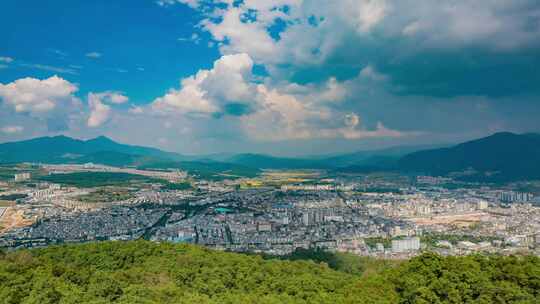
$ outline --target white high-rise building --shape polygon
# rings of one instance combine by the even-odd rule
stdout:
[[[14,175],[14,178],[16,182],[28,180],[31,178],[31,174],[29,173],[18,173]]]
[[[483,200],[479,200],[477,203],[477,209],[479,210],[483,210],[488,208],[488,202]]]
[[[392,251],[396,253],[415,251],[420,249],[420,239],[417,237],[413,237],[411,238],[407,238],[399,240],[392,240]]]

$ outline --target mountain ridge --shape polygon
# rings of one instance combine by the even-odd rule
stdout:
[[[540,179],[540,134],[533,133],[517,134],[509,132],[499,132],[489,136],[465,142],[451,147],[414,152],[402,157],[398,162],[398,168],[403,171],[428,173],[434,175],[452,175],[464,180],[485,181],[508,181],[524,179]]]
[[[102,136],[86,140],[76,139],[62,135],[54,136],[40,137],[27,140],[12,142],[8,142],[0,144],[0,162],[6,163],[13,162],[49,162],[56,163],[70,160],[74,161],[78,158],[95,153],[102,152],[121,153],[136,156],[149,156],[159,158],[164,158],[174,160],[183,160],[184,156],[180,154],[172,152],[168,152],[155,148],[122,144],[114,141],[108,137]],[[68,158],[64,157],[67,155],[71,156]]]
[[[151,162],[166,161],[191,161],[228,163],[265,169],[329,169],[351,165],[357,165],[366,162],[370,163],[373,158],[383,157],[394,160],[408,152],[420,150],[423,146],[399,146],[376,150],[369,150],[315,157],[283,157],[254,153],[217,153],[205,155],[185,155],[149,147],[121,144],[105,136],[99,136],[95,138],[85,140],[73,138],[63,135],[41,137],[20,141],[0,143],[0,163],[19,162],[47,162],[56,163],[69,162],[74,163],[92,162],[113,165],[125,166],[130,165],[139,165],[144,157],[152,157],[157,158]]]
[[[191,168],[195,165],[199,172],[207,172],[213,164],[226,172],[234,169],[226,164],[237,165],[236,170],[242,172],[248,168],[257,169],[323,169],[346,173],[363,173],[377,171],[392,171],[396,172],[451,176],[467,181],[509,181],[529,179],[540,179],[540,134],[534,133],[517,134],[509,132],[500,132],[485,137],[450,146],[422,150],[420,146],[400,146],[377,150],[370,150],[319,158],[281,157],[252,153],[220,153],[197,156],[188,156],[155,148],[122,144],[104,136],[86,140],[75,139],[62,135],[50,137],[41,137],[28,140],[0,144],[0,163],[33,162],[64,163],[83,163],[90,162],[115,166],[151,166],[162,167],[166,165]]]

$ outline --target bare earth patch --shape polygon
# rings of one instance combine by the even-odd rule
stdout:
[[[34,219],[28,219],[24,217],[24,210],[14,207],[10,207],[5,210],[3,215],[0,219],[0,235],[12,229],[19,228],[31,225],[34,223]]]
[[[441,215],[437,216],[425,217],[409,218],[408,220],[413,222],[418,225],[431,225],[440,224],[444,225],[453,224],[467,223],[468,224],[476,222],[480,222],[489,220],[490,215],[486,213],[482,212],[478,212],[474,213],[470,213],[449,215]]]

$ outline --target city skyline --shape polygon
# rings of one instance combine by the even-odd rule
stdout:
[[[85,139],[103,135],[125,143],[158,147],[165,150],[189,154],[205,154],[225,152],[265,152],[276,155],[305,155],[326,154],[383,148],[393,146],[456,143],[492,134],[499,131],[540,132],[538,97],[540,72],[536,67],[540,65],[540,6],[535,1],[483,2],[456,1],[438,6],[429,1],[342,1],[330,5],[323,1],[205,1],[189,0],[105,1],[60,1],[26,4],[9,0],[2,4],[0,32],[4,38],[0,46],[0,142],[15,141],[42,136],[64,135]]]

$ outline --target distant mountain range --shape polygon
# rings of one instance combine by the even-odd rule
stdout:
[[[249,167],[267,169],[328,169],[368,163],[372,164],[381,161],[396,161],[402,156],[411,152],[420,150],[427,147],[396,147],[382,150],[364,151],[339,155],[297,158],[278,157],[261,154],[236,154],[224,153],[196,156],[189,156],[171,152],[167,152],[154,148],[121,144],[103,136],[88,140],[81,140],[63,136],[55,136],[53,137],[42,137],[23,141],[11,142],[0,144],[0,163],[36,162],[51,163],[95,163],[118,166],[147,166],[153,163],[187,162],[194,161],[201,163],[224,163],[235,164]]]
[[[236,154],[225,158],[221,158],[222,161],[269,169],[331,169],[342,168],[350,166],[361,166],[365,165],[381,167],[393,166],[401,157],[409,153],[430,148],[439,148],[443,145],[433,146],[400,146],[377,150],[368,150],[351,153],[328,156],[316,156],[296,158],[289,157],[277,157],[261,154]]]
[[[0,164],[28,162],[41,163],[68,163],[77,164],[92,163],[123,167],[128,166],[146,168],[167,169],[172,168],[185,170],[193,174],[209,179],[221,179],[226,177],[255,176],[261,171],[256,168],[251,168],[237,164],[220,162],[211,160],[199,161],[194,161],[194,157],[186,156],[176,153],[164,151],[154,148],[121,144],[103,136],[88,140],[81,140],[63,136],[45,137],[22,141],[0,144]]]
[[[244,176],[254,176],[261,169],[327,169],[335,172],[352,173],[380,171],[393,171],[437,175],[449,175],[458,179],[476,181],[508,181],[524,179],[540,179],[540,134],[516,134],[505,132],[479,139],[448,147],[407,146],[329,156],[296,158],[278,157],[260,154],[219,154],[196,156],[188,156],[153,148],[121,144],[103,136],[88,140],[73,139],[65,136],[45,137],[22,141],[0,144],[0,163],[36,162],[51,163],[94,163],[117,166],[134,166],[148,168],[181,168],[207,177],[216,172]]]
[[[234,155],[224,160],[226,162],[247,165],[245,166],[257,167],[267,169],[321,169],[329,167],[323,162],[318,160],[305,159],[303,158],[298,158],[276,157],[267,155],[246,153],[247,154],[240,154]]]
[[[517,134],[506,132],[502,132],[483,138],[463,143],[452,147],[420,151],[409,154],[399,160],[397,167],[400,171],[417,172],[422,172],[434,175],[450,175],[462,180],[477,181],[488,181],[499,182],[530,179],[540,179],[540,134]]]
[[[0,145],[0,163],[30,162],[61,163],[80,163],[93,162],[114,165],[123,165],[136,164],[138,160],[145,158],[180,160],[185,158],[181,155],[176,153],[166,152],[158,149],[146,147],[121,144],[103,136],[88,140],[81,140],[63,136],[56,136],[52,137],[42,137],[23,141],[4,143]]]
[[[329,169],[337,173],[364,173],[378,171],[391,171],[416,174],[425,174],[441,176],[450,176],[464,181],[503,182],[522,180],[540,180],[540,134],[529,133],[525,134],[517,134],[506,132],[500,132],[487,137],[447,147],[420,147],[416,146],[396,147],[382,150],[366,151],[320,158],[281,158],[255,154],[241,154],[231,157],[225,161],[252,166],[256,166],[264,168],[300,168]]]

